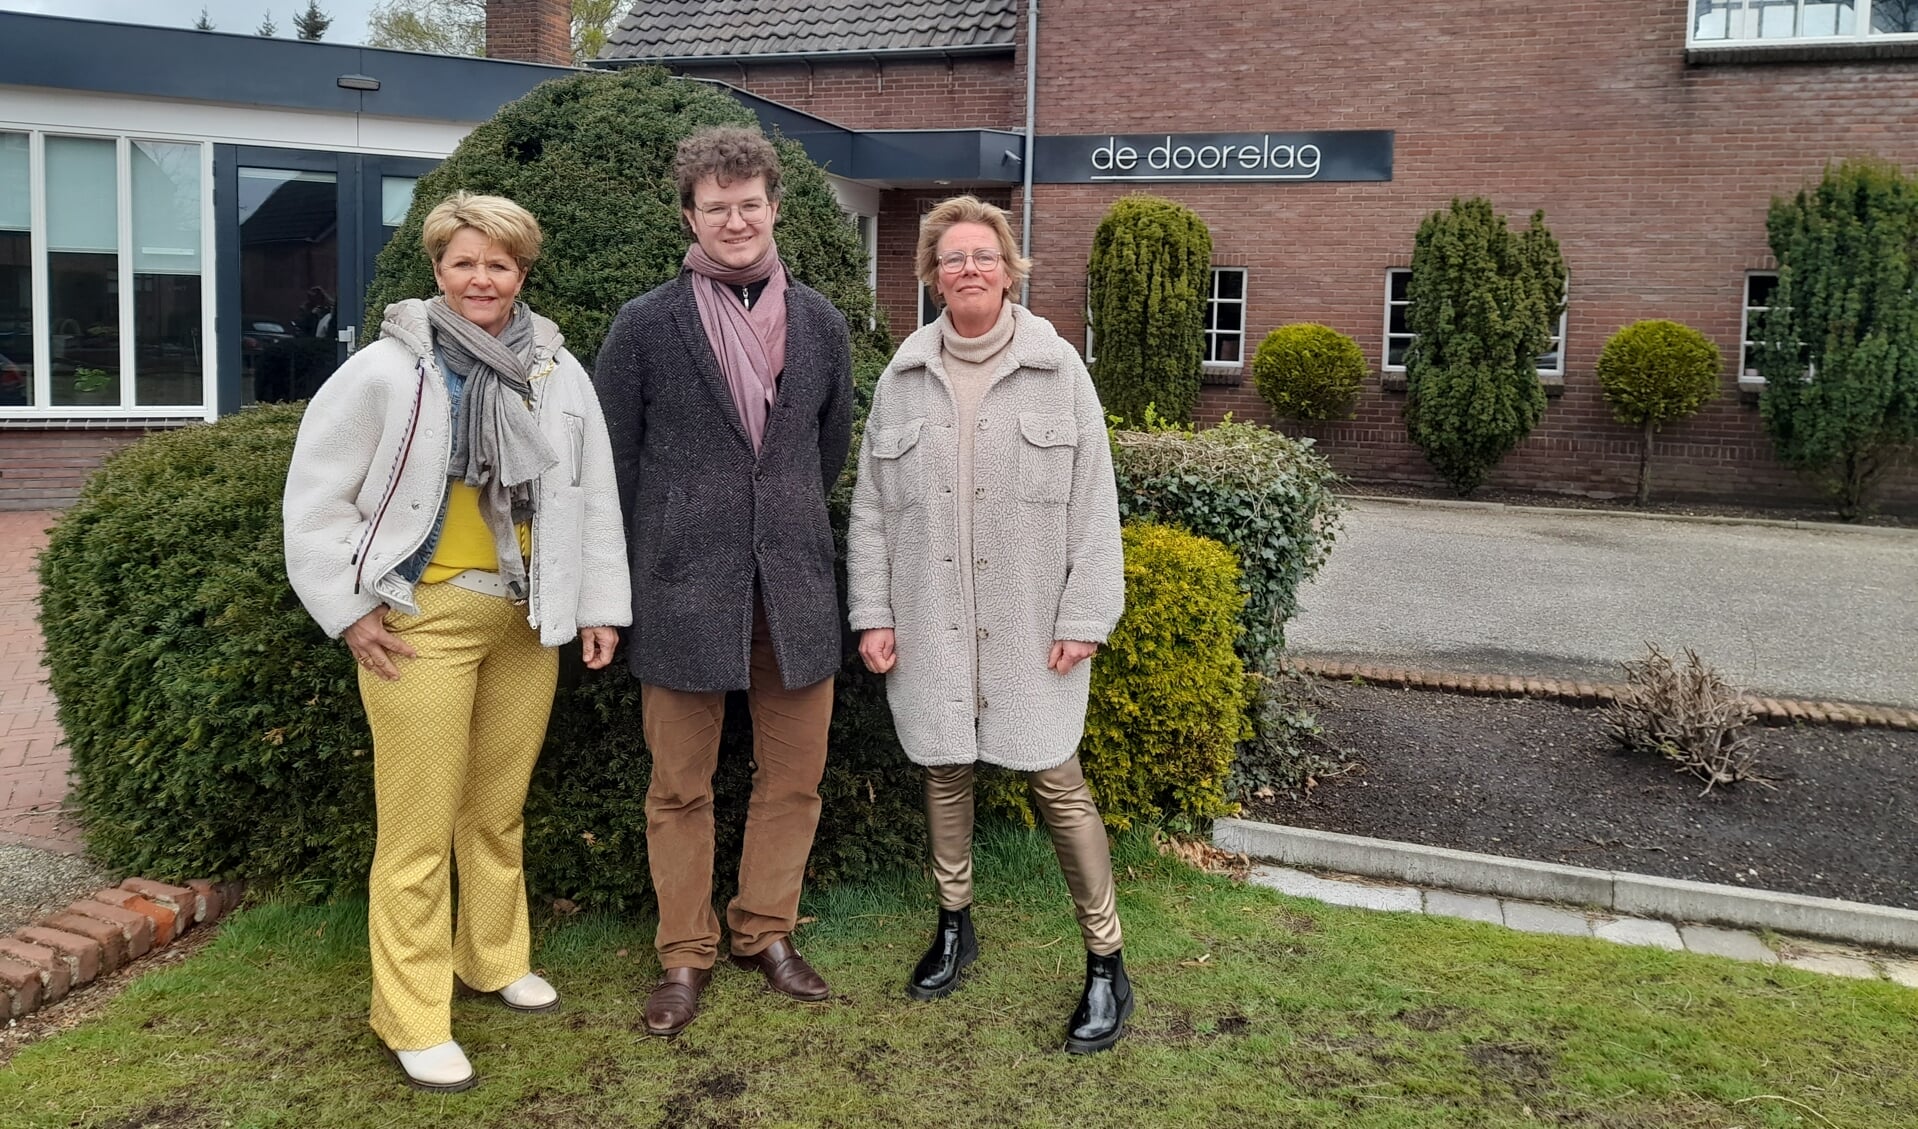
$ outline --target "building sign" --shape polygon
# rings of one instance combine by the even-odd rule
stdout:
[[[1077,183],[1137,181],[1390,181],[1392,173],[1393,131],[1353,131],[1039,136],[1035,140],[1034,181],[1044,183]]]

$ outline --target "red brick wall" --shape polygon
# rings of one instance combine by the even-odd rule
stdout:
[[[1023,81],[1009,56],[895,60],[878,58],[844,62],[732,64],[679,68],[680,73],[723,82],[854,129],[981,128],[1013,129],[1023,127]]]
[[[143,430],[120,427],[32,430],[0,429],[0,511],[63,509],[75,500],[87,477],[105,458],[147,433]]]
[[[1216,264],[1248,266],[1248,353],[1271,328],[1303,319],[1324,322],[1356,338],[1376,365],[1381,348],[1385,269],[1405,263],[1419,219],[1457,195],[1483,194],[1517,223],[1542,207],[1571,269],[1565,387],[1530,440],[1495,472],[1493,486],[1629,495],[1638,458],[1636,432],[1611,421],[1592,369],[1606,337],[1632,320],[1664,316],[1701,329],[1727,357],[1723,395],[1690,421],[1665,430],[1654,447],[1656,486],[1667,495],[1782,500],[1816,496],[1771,454],[1754,406],[1741,404],[1734,387],[1745,271],[1771,266],[1763,225],[1769,200],[1817,179],[1828,160],[1871,154],[1918,167],[1918,131],[1909,127],[1918,96],[1918,60],[1687,67],[1683,0],[1619,0],[1548,5],[1535,0],[1374,7],[1353,19],[1296,0],[1245,7],[1055,0],[1045,7],[1039,39],[1039,133],[1395,129],[1394,180],[1383,184],[1179,184],[1157,188],[1195,208],[1212,227]],[[1039,185],[1034,204],[1034,307],[1075,341],[1081,337],[1084,264],[1098,219],[1123,189],[1099,185]],[[1438,482],[1404,432],[1401,393],[1381,392],[1373,381],[1353,422],[1312,427],[1336,465],[1354,477]],[[1242,388],[1207,390],[1202,416],[1266,417],[1249,380]],[[1908,471],[1889,485],[1888,501],[1918,506],[1918,475]]]
[[[486,24],[485,52],[487,57],[568,66],[573,64],[571,37],[571,5],[568,0],[485,0]]]

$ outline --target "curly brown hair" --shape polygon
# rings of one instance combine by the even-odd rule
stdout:
[[[763,175],[769,200],[778,201],[781,196],[781,168],[777,150],[757,128],[736,126],[716,126],[699,130],[682,140],[677,147],[674,172],[682,208],[694,208],[694,189],[704,177],[711,176],[722,186]]]

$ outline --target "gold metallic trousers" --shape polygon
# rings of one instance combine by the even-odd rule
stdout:
[[[1086,949],[1107,956],[1123,947],[1109,845],[1101,818],[1076,755],[1057,767],[1026,774],[1033,806],[1045,824],[1073,899]],[[943,909],[963,909],[972,903],[972,839],[974,823],[974,768],[971,764],[928,767],[925,792],[933,875]]]

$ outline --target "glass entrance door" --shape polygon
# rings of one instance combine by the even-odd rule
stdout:
[[[361,154],[223,146],[214,153],[221,264],[220,314],[223,357],[220,406],[223,413],[250,404],[309,399],[353,351],[361,337],[365,292],[376,256],[406,214],[417,178],[433,167],[434,161]]]

